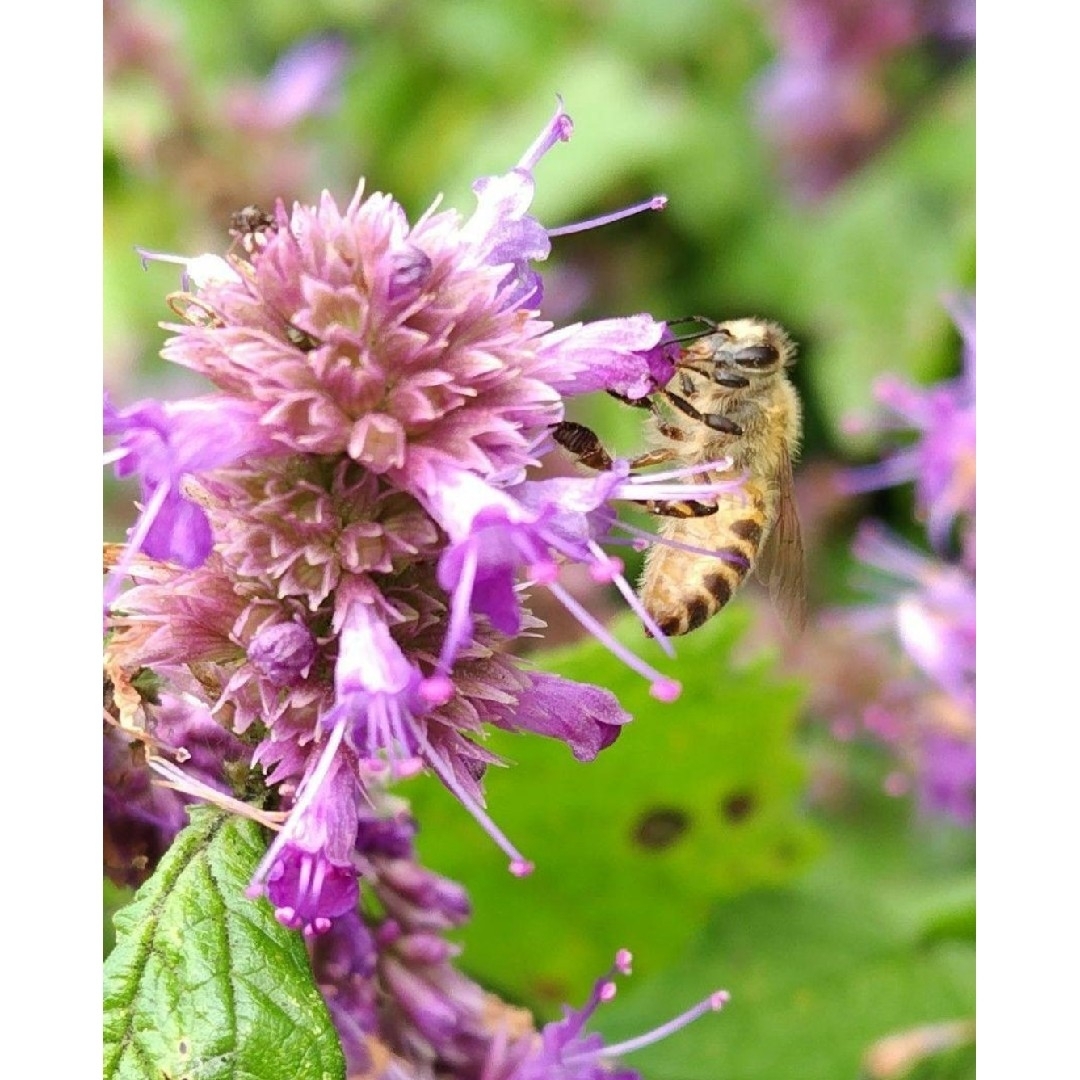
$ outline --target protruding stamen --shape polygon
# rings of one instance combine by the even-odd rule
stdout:
[[[718,990],[688,1010],[661,1026],[634,1038],[603,1048],[599,1053],[593,1052],[579,1054],[564,1058],[562,1064],[566,1066],[593,1060],[598,1056],[609,1058],[621,1056],[662,1040],[711,1011],[719,1011],[730,999],[730,994],[724,990]]]
[[[630,668],[649,680],[653,688],[661,687],[661,693],[667,695],[673,686],[679,689],[677,684],[667,679],[658,671],[646,663],[615,639],[613,635],[570,594],[556,581],[547,586],[556,597],[579,622],[611,652]],[[678,696],[678,689],[673,696],[661,696],[655,693],[659,700],[669,701]],[[639,614],[644,610],[638,602],[635,606],[635,612]]]
[[[571,117],[565,113],[561,96],[556,94],[557,104],[555,112],[536,140],[530,145],[517,164],[517,168],[530,172],[544,155],[558,142],[569,142],[574,126]]]
[[[666,195],[658,194],[647,200],[632,205],[622,210],[597,217],[547,230],[549,236],[552,237],[585,231],[611,223],[643,212],[663,209],[668,201]]]
[[[458,782],[449,763],[436,752],[425,736],[423,740],[424,758],[449,791],[458,799],[502,851],[510,858],[510,872],[519,877],[526,876],[531,873],[534,865],[521,854],[478,803]]]

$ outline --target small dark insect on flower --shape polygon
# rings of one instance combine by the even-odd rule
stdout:
[[[277,225],[272,215],[255,205],[249,205],[231,214],[229,234],[250,256],[265,248],[269,235],[276,230]]]

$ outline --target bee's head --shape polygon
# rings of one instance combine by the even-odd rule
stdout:
[[[713,380],[722,385],[745,386],[756,377],[772,375],[795,362],[795,346],[782,328],[776,324],[752,318],[743,318],[722,323],[717,326],[716,332],[707,339],[713,365]]]

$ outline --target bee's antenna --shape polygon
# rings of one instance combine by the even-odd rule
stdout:
[[[695,340],[717,330],[719,325],[713,320],[707,317],[699,315],[682,317],[666,320],[668,326],[684,323],[697,323],[705,328],[685,335],[677,336],[670,340],[675,343],[680,343]]]

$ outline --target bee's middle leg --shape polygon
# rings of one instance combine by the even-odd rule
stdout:
[[[648,500],[642,504],[645,510],[653,515],[681,518],[708,516],[716,513],[719,507],[715,504],[710,505],[693,500]],[[642,468],[666,463],[678,458],[677,452],[670,448],[662,447],[644,453],[629,463],[632,471]],[[674,428],[667,432],[661,424],[660,429],[663,433],[679,439],[684,437],[682,432]]]

